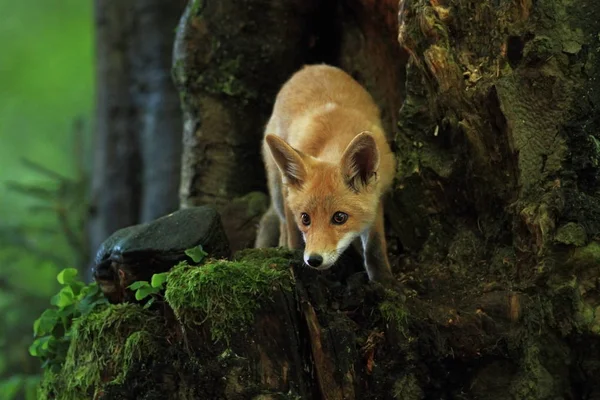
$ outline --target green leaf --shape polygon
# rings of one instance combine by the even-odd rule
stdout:
[[[96,298],[89,296],[87,296],[80,301],[77,305],[78,311],[83,315],[87,315],[91,311],[98,305],[102,304],[106,304],[108,303],[107,299],[103,297],[101,298]]]
[[[138,290],[142,288],[150,287],[150,284],[146,281],[137,281],[133,283],[128,287],[128,288],[132,290]]]
[[[51,333],[55,326],[58,322],[59,318],[57,311],[53,309],[46,309],[42,314],[34,323],[34,332],[35,336],[42,336]]]
[[[60,308],[63,308],[67,306],[75,303],[75,295],[72,288],[70,286],[66,286],[61,289],[59,293],[52,297],[51,304],[55,305]]]
[[[30,355],[36,357],[41,355],[43,351],[48,349],[48,343],[51,337],[52,336],[45,336],[35,340],[29,347],[29,351]]]
[[[78,296],[85,287],[86,287],[84,283],[83,282],[75,281],[76,282],[71,282],[69,285],[71,288],[74,294],[74,295]]]
[[[85,286],[82,287],[78,295],[82,297],[80,298],[90,298],[95,296],[100,293],[100,290],[98,285],[94,282],[89,285]]]
[[[59,283],[65,285],[74,282],[78,272],[75,268],[65,268],[67,269],[63,269],[57,276],[57,279]]]
[[[77,304],[73,303],[72,304],[68,304],[63,307],[60,307],[57,311],[57,315],[64,320],[70,319],[75,316],[76,305]]]
[[[142,300],[148,296],[159,292],[159,289],[149,286],[147,287],[143,287],[137,290],[135,296],[136,300]]]
[[[191,258],[194,263],[200,263],[208,254],[203,249],[202,244],[197,246],[189,249],[185,251],[186,255]]]
[[[87,286],[87,288],[86,295],[93,296],[100,293],[100,288],[95,282]],[[103,296],[102,296],[103,298],[105,297]]]
[[[163,286],[166,281],[168,276],[168,272],[164,272],[166,273],[153,274],[151,282],[151,286],[155,288],[163,288]]]

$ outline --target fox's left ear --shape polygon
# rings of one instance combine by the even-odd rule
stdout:
[[[364,131],[357,135],[346,148],[342,157],[341,163],[342,171],[348,185],[353,189],[358,191],[363,187],[367,186],[374,180],[379,164],[379,152],[375,140],[370,132]]]

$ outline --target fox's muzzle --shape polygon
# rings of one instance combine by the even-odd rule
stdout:
[[[320,270],[325,270],[329,268],[336,262],[338,258],[337,252],[331,253],[304,252],[304,260],[305,264],[312,268]]]

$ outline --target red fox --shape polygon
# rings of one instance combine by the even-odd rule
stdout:
[[[325,65],[310,65],[299,70],[284,84],[276,98],[272,115],[266,127],[262,151],[271,199],[271,207],[261,219],[255,247],[277,246],[276,235],[279,231],[279,245],[300,250],[304,241],[304,261],[308,266],[321,270],[330,268],[351,243],[362,244],[365,267],[371,281],[390,282],[392,275],[388,259],[384,229],[382,195],[390,188],[395,172],[395,159],[387,142],[380,118],[380,111],[367,91],[349,75],[338,68]],[[273,223],[275,218],[279,218],[279,228]]]

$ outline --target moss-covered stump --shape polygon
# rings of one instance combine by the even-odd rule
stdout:
[[[484,398],[489,399],[536,399],[581,398],[598,392],[600,341],[600,311],[591,307],[581,294],[584,289],[574,280],[554,284],[546,297],[517,290],[507,292],[479,277],[457,281],[456,271],[430,270],[418,283],[424,288],[420,296],[405,296],[368,282],[364,273],[355,274],[343,281],[332,278],[336,271],[321,273],[302,266],[299,254],[281,249],[240,251],[232,261],[209,261],[200,268],[181,263],[168,276],[166,292],[149,310],[138,304],[110,305],[95,311],[77,321],[65,361],[58,369],[46,371],[40,394],[41,399],[418,399]]]
[[[149,310],[138,304],[112,305],[95,311],[77,322],[66,359],[59,370],[46,371],[40,398],[74,399],[83,398],[110,399],[165,399],[267,399],[354,398],[367,393],[363,375],[365,362],[372,362],[374,355],[365,356],[364,351],[374,352],[382,343],[384,325],[376,304],[382,293],[365,296],[365,276],[355,276],[343,284],[302,266],[301,254],[286,250],[244,250],[235,256],[233,261],[213,260],[200,267],[180,263],[169,273],[164,296]],[[359,328],[360,318],[368,322],[365,329]]]

